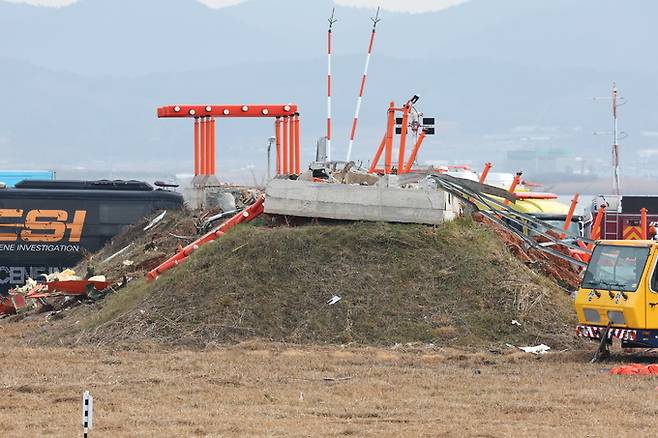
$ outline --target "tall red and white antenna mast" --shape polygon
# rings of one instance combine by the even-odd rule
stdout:
[[[327,88],[327,132],[326,136],[327,140],[326,147],[326,160],[331,162],[331,145],[332,125],[331,120],[332,116],[331,105],[332,65],[331,61],[332,59],[332,26],[337,21],[334,17],[335,11],[333,7],[331,16],[328,20],[329,24],[327,44],[328,56]]]
[[[619,140],[626,137],[625,133],[619,131],[618,120],[618,107],[623,105],[626,103],[626,99],[620,96],[615,82],[612,83],[612,92],[611,97],[596,97],[595,100],[606,100],[610,99],[612,103],[613,128],[612,132],[595,132],[595,134],[612,134],[612,176],[613,194],[619,196],[621,192],[620,185],[620,165],[619,144]]]
[[[354,140],[356,132],[359,114],[366,83],[368,69],[374,42],[377,23],[382,20],[379,17],[380,9],[378,6],[375,18],[370,18],[373,22],[373,26],[372,30],[363,74],[360,86],[359,95],[357,99],[357,103],[353,122],[350,134],[349,144],[346,159],[347,163],[350,161]]]
[[[613,82],[612,93],[612,103],[613,125],[613,137],[612,154],[613,186],[614,194],[619,196],[620,194],[619,155],[619,143],[618,120],[617,114],[618,100],[618,90],[615,82]]]

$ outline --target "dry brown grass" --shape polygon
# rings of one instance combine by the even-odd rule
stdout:
[[[53,348],[26,348],[6,339],[1,353],[3,372],[0,376],[0,428],[3,437],[76,436],[80,431],[80,401],[82,390],[89,389],[95,397],[95,427],[91,437],[113,437],[356,436],[478,436],[482,437],[527,436],[654,436],[657,425],[656,378],[611,376],[605,372],[611,365],[589,365],[587,353],[553,353],[539,359],[524,353],[472,353],[424,348],[388,349],[378,348],[302,347],[253,342],[204,351],[165,350],[142,345],[135,351]]]

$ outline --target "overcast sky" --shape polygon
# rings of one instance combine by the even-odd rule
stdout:
[[[381,6],[382,8],[394,11],[417,12],[436,11],[467,2],[468,0],[335,0],[335,3],[345,6],[366,7],[372,7]],[[74,3],[79,0],[0,0],[15,3],[24,3],[41,6],[49,6],[53,7],[66,6]],[[246,0],[196,0],[211,7],[221,7],[233,5]]]

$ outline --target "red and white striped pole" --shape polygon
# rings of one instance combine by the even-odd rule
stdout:
[[[335,12],[335,8],[333,8],[331,17],[329,19],[328,39],[327,41],[328,57],[327,88],[327,136],[326,157],[327,161],[331,161],[331,139],[332,131],[331,120],[332,116],[331,111],[331,94],[332,72],[332,65],[331,61],[332,57],[332,26],[337,21],[334,17]]]
[[[363,74],[360,87],[354,118],[350,135],[348,150],[346,160],[348,162],[350,161],[354,140],[356,132],[359,114],[366,83],[368,69],[375,38],[376,28],[377,23],[380,21],[379,16],[380,9],[378,6],[375,18],[370,18],[373,22],[373,26],[371,35]]]

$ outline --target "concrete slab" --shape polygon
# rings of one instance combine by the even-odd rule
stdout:
[[[441,190],[407,189],[389,187],[385,184],[372,186],[322,183],[276,179],[271,181],[266,188],[265,213],[282,215],[330,219],[376,221],[430,224],[438,224],[452,219],[462,213],[463,205],[451,195]]]

